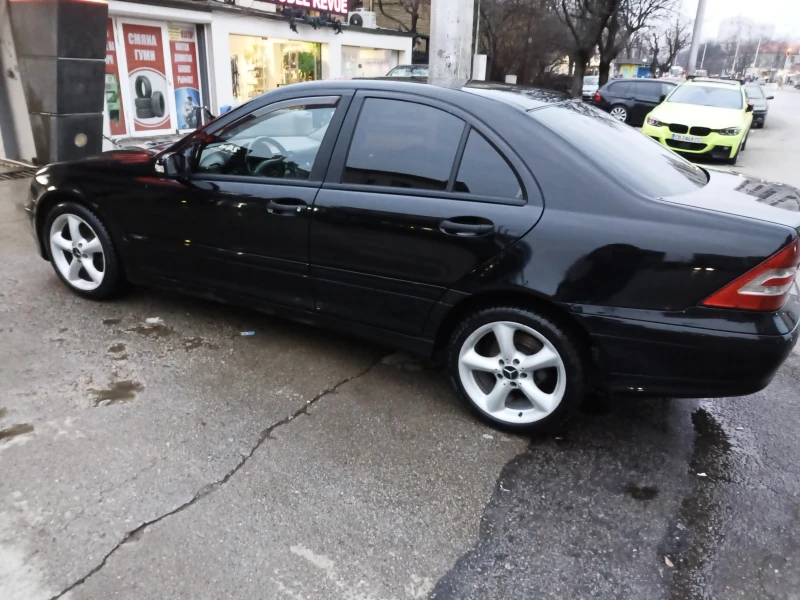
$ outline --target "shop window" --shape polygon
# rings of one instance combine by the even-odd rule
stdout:
[[[256,118],[245,118],[243,122],[222,134],[201,149],[196,171],[201,173],[263,177],[298,180],[308,180],[329,123],[336,109],[335,105],[296,105],[271,112]]]
[[[386,50],[342,45],[342,78],[369,77],[379,77],[386,76],[392,69],[398,65],[398,52],[393,50]]]
[[[429,106],[411,102],[372,98],[365,100],[353,136],[343,178],[343,183],[437,190],[446,190],[453,165],[465,124],[462,120],[446,112]]]
[[[323,70],[321,44],[281,39],[236,35],[230,35],[230,48],[233,95],[239,103],[243,103],[272,89],[288,84],[321,79]]]
[[[522,199],[522,191],[520,183],[515,173],[509,164],[487,140],[473,129],[470,134],[464,151],[453,191],[484,196],[491,196],[501,198]]]

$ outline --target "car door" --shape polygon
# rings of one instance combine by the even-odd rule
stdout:
[[[217,132],[204,138],[192,152],[188,174],[178,180],[165,180],[152,199],[162,211],[182,215],[180,235],[162,241],[179,257],[180,270],[171,274],[177,279],[209,289],[220,288],[226,293],[256,298],[287,306],[312,310],[313,303],[308,261],[308,237],[311,208],[322,181],[333,144],[349,101],[345,94],[294,98],[274,103],[248,113]]]
[[[319,313],[414,336],[421,334],[428,313],[444,292],[472,272],[490,263],[491,259],[535,225],[543,206],[536,184],[522,162],[501,139],[471,116],[450,105],[409,94],[363,91],[356,95],[337,142],[325,181],[314,205],[310,243],[311,274],[314,280],[315,309]]]
[[[639,123],[643,122],[645,118],[660,102],[660,98],[662,94],[662,87],[660,82],[649,80],[633,81],[633,93],[634,103],[631,118],[632,123]]]

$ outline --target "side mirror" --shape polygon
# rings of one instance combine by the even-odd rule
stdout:
[[[185,159],[183,155],[179,153],[172,153],[163,156],[157,160],[155,168],[158,173],[162,173],[171,178],[176,178],[182,176],[185,170]]]
[[[765,99],[770,100],[774,100],[775,97],[773,96],[769,96]]]
[[[746,110],[747,113],[752,113],[754,109],[754,105],[752,104],[748,104]]]
[[[659,99],[659,103],[663,103],[666,100],[667,96],[667,95],[663,94],[665,95],[661,95]]]

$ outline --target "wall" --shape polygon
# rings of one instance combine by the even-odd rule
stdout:
[[[412,40],[410,36],[383,35],[373,33],[369,30],[357,31],[349,29],[338,35],[330,28],[314,30],[309,26],[297,23],[298,33],[291,32],[287,21],[245,16],[225,11],[214,11],[209,34],[210,61],[214,75],[212,79],[213,110],[218,111],[220,106],[237,104],[233,95],[230,62],[229,35],[234,34],[298,40],[323,43],[323,59],[328,56],[328,79],[342,79],[342,46],[356,46],[399,51],[399,63],[411,63]]]
[[[8,15],[8,0],[0,0],[0,157],[29,162],[33,162],[36,154],[27,105],[24,94]]]

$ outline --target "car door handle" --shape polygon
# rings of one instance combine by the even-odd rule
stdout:
[[[307,208],[307,203],[303,201],[291,200],[270,200],[267,205],[267,211],[273,214],[289,216],[290,215],[300,213]]]
[[[460,217],[458,218],[445,220],[440,223],[440,230],[445,234],[463,237],[474,237],[486,235],[490,233],[494,230],[494,224],[486,219],[475,217]]]

